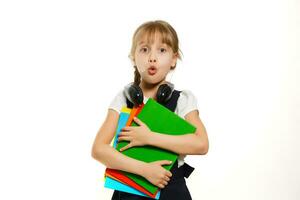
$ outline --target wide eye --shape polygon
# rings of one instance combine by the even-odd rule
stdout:
[[[164,48],[160,48],[160,52],[162,53],[166,52],[166,49]]]
[[[148,48],[146,47],[142,47],[140,50],[141,52],[146,53],[148,50]]]

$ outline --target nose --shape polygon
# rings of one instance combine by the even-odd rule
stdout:
[[[154,63],[158,60],[156,60],[156,55],[153,54],[156,54],[152,52],[149,56],[149,61],[148,59],[149,63]]]
[[[156,59],[151,59],[150,57],[149,61],[150,63],[154,62],[152,63],[156,62]]]

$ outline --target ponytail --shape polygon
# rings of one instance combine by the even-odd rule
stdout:
[[[135,71],[134,72],[134,84],[138,86],[139,85],[141,81],[141,77],[140,74],[137,69],[137,66],[134,66]]]

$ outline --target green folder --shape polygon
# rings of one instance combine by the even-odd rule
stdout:
[[[174,135],[180,135],[192,133],[196,132],[196,127],[191,124],[151,98],[150,97],[137,117],[148,126],[151,131],[163,134]],[[141,146],[137,147],[133,147],[122,152],[123,154],[135,159],[143,161],[147,163],[160,160],[168,160],[172,161],[172,164],[163,166],[165,169],[170,170],[172,166],[178,157],[178,154],[167,150],[162,149],[152,146]],[[159,188],[152,184],[146,179],[141,176],[127,172],[124,172],[125,175],[133,180],[138,184],[142,186],[150,192],[153,193]],[[128,141],[120,141],[117,146],[117,151],[128,144]],[[134,121],[131,126],[138,126]]]

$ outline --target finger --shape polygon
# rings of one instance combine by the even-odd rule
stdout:
[[[124,151],[132,147],[132,146],[130,142],[128,145],[120,149],[120,151]]]
[[[160,188],[164,188],[165,186],[162,184],[158,184],[159,189]]]
[[[170,171],[166,170],[166,174],[168,177],[172,177],[172,173]]]
[[[129,132],[120,132],[119,135],[119,137],[124,136],[128,136],[129,134]]]
[[[118,137],[118,141],[131,141],[130,138],[131,137],[121,136],[123,137]]]
[[[170,179],[167,175],[166,177],[165,175],[164,180],[168,182],[169,180],[170,182]]]
[[[126,126],[122,128],[121,131],[130,131],[132,127],[130,126]]]
[[[166,160],[160,160],[162,161],[158,161],[156,162],[160,165],[169,165],[173,162],[172,161]]]
[[[136,117],[134,117],[134,121],[139,125],[144,125],[144,124],[141,120]]]
[[[162,183],[164,186],[168,185],[168,182],[163,180]]]

